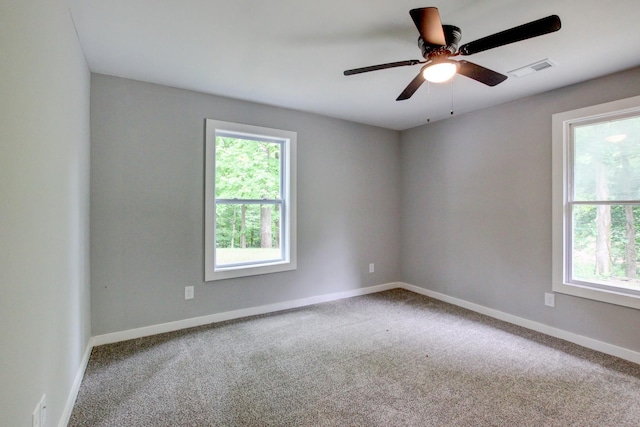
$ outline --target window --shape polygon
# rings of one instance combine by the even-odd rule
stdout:
[[[205,209],[205,280],[207,281],[293,270],[296,266],[296,210],[295,187],[296,132],[286,131],[213,120],[206,120]]]
[[[553,115],[553,290],[559,292],[640,309],[640,96]]]

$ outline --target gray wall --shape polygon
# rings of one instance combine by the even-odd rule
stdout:
[[[401,135],[402,192],[401,251],[402,280],[408,283],[518,316],[640,352],[640,311],[556,293],[556,308],[544,306],[544,292],[551,292],[551,114],[640,94],[640,68],[629,71],[405,131]]]
[[[89,244],[89,101],[90,77],[69,14],[67,1],[14,1],[0,2],[0,235],[0,426],[31,427],[31,414],[43,394],[47,395],[47,426],[57,425],[90,336],[88,250]]]
[[[399,252],[400,180],[398,132],[272,107],[107,76],[92,74],[91,96],[91,286],[92,332],[97,335],[199,316],[337,292],[394,281],[399,277]],[[205,117],[298,132],[298,266],[297,271],[203,283],[203,158]],[[188,285],[195,285],[195,299],[184,301],[184,288]],[[370,261],[376,264],[375,274],[367,273]]]

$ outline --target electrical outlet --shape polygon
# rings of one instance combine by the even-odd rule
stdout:
[[[375,271],[375,267],[374,263],[370,263],[369,266],[369,273],[374,273]]]
[[[46,395],[43,395],[32,414],[32,427],[44,427],[46,419],[46,405],[45,401]]]
[[[555,295],[552,293],[545,293],[545,305],[551,307],[555,307]]]
[[[38,403],[32,414],[32,427],[41,427],[41,410],[40,403]]]
[[[186,286],[185,289],[185,300],[192,299],[194,298],[194,286]]]
[[[46,403],[46,394],[43,394],[43,395],[40,402],[40,426],[43,427],[46,425],[47,406]]]

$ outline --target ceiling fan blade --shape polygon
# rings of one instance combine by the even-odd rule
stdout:
[[[423,73],[424,66],[418,74],[409,84],[404,90],[397,98],[396,101],[399,101],[409,99],[425,81],[425,77],[424,79],[422,71]]]
[[[422,62],[418,60],[407,60],[405,61],[401,61],[390,63],[376,65],[354,69],[347,70],[342,73],[346,76],[368,72],[373,71],[391,68],[405,66],[410,66],[415,65]]]
[[[555,14],[550,16],[534,21],[479,39],[463,45],[459,49],[460,55],[470,55],[501,46],[524,40],[557,31],[561,28],[561,23],[560,18]]]
[[[459,63],[458,73],[489,86],[494,86],[502,82],[507,79],[507,76],[473,63],[463,60],[457,62]]]
[[[432,45],[445,46],[446,42],[445,36],[439,14],[438,9],[434,7],[424,7],[410,10],[410,14],[423,40],[427,43]]]

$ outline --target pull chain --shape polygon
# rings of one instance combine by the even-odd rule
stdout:
[[[450,84],[451,90],[451,104],[450,115],[453,116],[454,114],[454,106],[453,108],[454,100],[454,93],[453,82],[455,78],[455,75],[454,78],[452,78],[449,84]]]
[[[427,123],[430,123],[430,116],[429,111],[431,94],[430,87],[430,83],[431,82],[427,81]]]
[[[427,83],[427,123],[430,123],[430,110],[431,104],[430,106],[431,96],[431,88],[430,83],[428,80]],[[449,82],[450,88],[450,92],[451,96],[450,101],[451,102],[450,107],[450,115],[453,116],[454,114],[454,94],[453,79]]]

